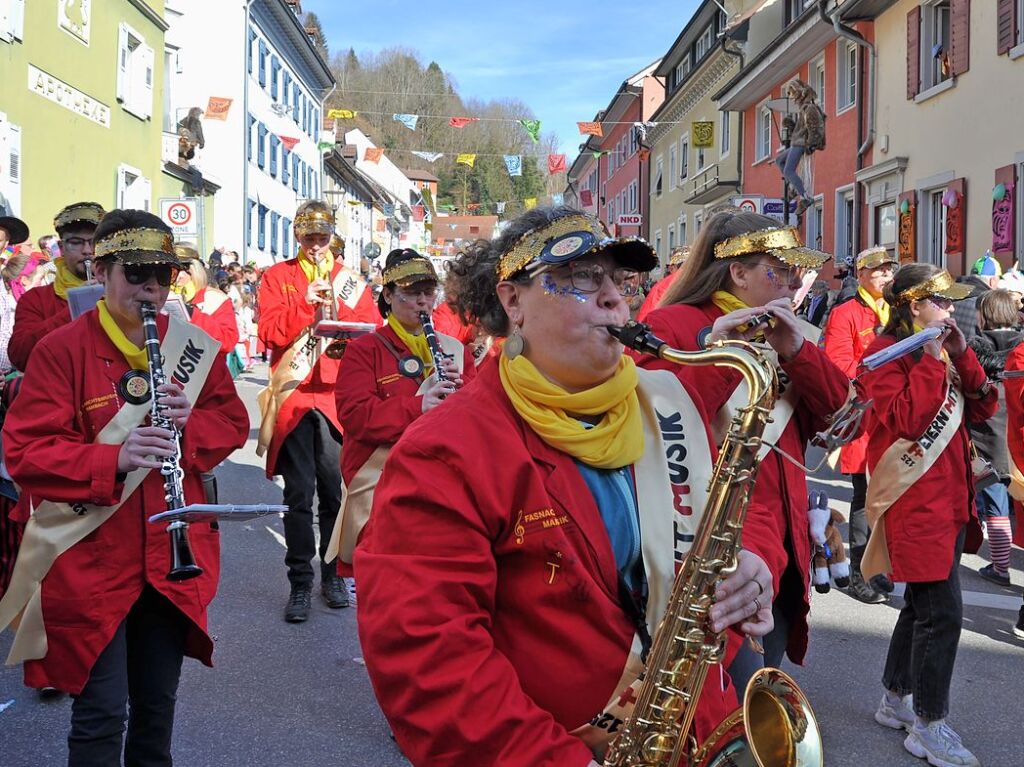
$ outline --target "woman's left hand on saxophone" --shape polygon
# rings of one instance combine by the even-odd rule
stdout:
[[[774,624],[771,607],[774,596],[773,577],[766,563],[756,554],[744,549],[739,552],[736,570],[721,580],[715,594],[715,603],[708,612],[714,631],[721,631],[737,623],[744,634],[754,637],[766,636],[773,628]]]

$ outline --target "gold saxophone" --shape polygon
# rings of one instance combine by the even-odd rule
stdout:
[[[758,451],[779,389],[774,365],[750,344],[738,341],[722,342],[703,352],[686,352],[671,348],[640,323],[632,322],[623,327],[609,327],[609,332],[627,346],[681,365],[717,365],[740,371],[748,387],[748,404],[737,413],[721,446],[709,488],[708,501],[692,547],[675,578],[664,615],[654,635],[634,709],[610,745],[604,761],[605,767],[741,767],[820,767],[823,763],[821,740],[816,719],[803,692],[790,677],[777,669],[766,668],[757,673],[746,688],[742,707],[730,714],[703,743],[697,743],[692,731],[696,709],[709,669],[723,659],[726,643],[724,632],[714,632],[707,617],[719,579],[736,569],[743,523],[759,464]]]

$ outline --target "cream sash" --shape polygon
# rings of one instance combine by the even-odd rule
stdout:
[[[8,590],[0,602],[0,631],[22,616],[7,661],[8,665],[46,656],[47,642],[41,606],[41,586],[44,578],[58,557],[95,530],[115,513],[145,480],[150,470],[137,469],[128,473],[120,500],[113,506],[102,507],[81,503],[70,504],[44,501],[33,509],[25,530]],[[182,386],[189,401],[196,402],[220,348],[219,343],[195,326],[171,318],[161,348],[170,380]],[[97,436],[96,444],[118,445],[124,442],[130,432],[142,423],[150,411],[150,404],[133,405],[125,403]]]
[[[334,526],[325,556],[325,561],[330,562],[339,557],[344,563],[351,563],[359,536],[370,516],[374,490],[379,481],[385,462],[390,451],[390,446],[379,446],[359,469],[348,486],[343,485],[343,498],[340,514]],[[437,332],[437,339],[444,353],[452,358],[461,374],[464,362],[464,347],[457,339]],[[417,396],[422,395],[436,380],[436,373],[428,377],[418,389]]]
[[[705,508],[713,464],[704,424],[689,394],[671,372],[638,369],[639,379],[638,393],[644,426],[644,454],[634,466],[644,565],[648,588],[646,621],[649,632],[653,634],[666,608],[677,569],[690,549]],[[607,706],[590,721],[572,732],[597,753],[603,753],[618,727],[632,711],[644,665],[641,659],[642,641],[636,634],[625,667]]]
[[[278,415],[284,403],[291,394],[308,379],[329,339],[318,339],[312,336],[312,325],[303,330],[282,356],[272,373],[268,386],[259,392],[257,400],[261,415],[257,444],[257,456],[264,457],[273,438]],[[335,298],[354,311],[368,284],[356,273],[346,267],[342,267],[331,283]]]
[[[777,353],[767,344],[756,344],[759,350],[773,362],[779,377],[780,391],[772,411],[771,418],[763,434],[759,458],[763,460],[782,436],[795,411],[799,396],[792,386],[787,375],[779,363]],[[749,398],[746,382],[741,380],[726,403],[715,415],[711,424],[712,435],[719,446],[722,442],[736,413],[748,404]],[[798,322],[805,339],[817,345],[822,330],[798,317]]]
[[[921,437],[914,441],[899,438],[886,450],[871,473],[866,500],[866,514],[871,532],[860,569],[866,580],[875,575],[892,573],[886,538],[884,516],[892,505],[931,468],[953,439],[961,424],[964,412],[964,397],[957,386],[949,384],[944,402]]]

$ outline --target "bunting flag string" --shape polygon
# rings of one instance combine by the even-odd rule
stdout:
[[[481,119],[477,117],[452,117],[448,119],[451,127],[460,129],[474,122],[477,122]]]
[[[473,169],[477,155],[474,153],[461,153],[457,155],[456,163],[466,165]]]
[[[539,142],[539,137],[541,126],[541,121],[534,119],[520,119],[519,122],[521,126],[525,129],[535,144]]]
[[[536,197],[524,199],[524,206],[525,210],[530,210],[537,207],[538,201]]]
[[[517,177],[522,176],[522,155],[504,155],[503,158],[510,177]]]
[[[445,154],[438,152],[431,152],[411,150],[411,154],[432,163],[442,158]]]
[[[599,138],[603,137],[603,128],[601,122],[576,122],[581,135],[591,135]]]
[[[299,138],[288,136],[278,135],[278,138],[287,151],[291,152],[299,142]],[[322,141],[326,142],[326,134],[320,138]],[[333,139],[330,144],[333,146]]]
[[[384,148],[367,147],[364,156],[364,161],[372,162],[378,165],[384,153]]]
[[[330,109],[327,115],[328,119],[353,119],[358,115],[357,111],[345,109]]]
[[[547,158],[548,171],[551,176],[559,173],[565,173],[567,170],[567,160],[565,154],[549,154]]]
[[[393,120],[399,122],[412,131],[416,131],[419,118],[419,116],[414,114],[403,114],[397,113],[392,116]]]

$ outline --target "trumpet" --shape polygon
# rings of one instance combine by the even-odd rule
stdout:
[[[338,321],[337,312],[337,300],[333,285],[328,279],[327,285],[319,291],[323,301],[317,309],[313,326],[321,322],[334,322]],[[342,359],[348,340],[338,339],[329,343],[323,351],[324,355],[331,359]]]

